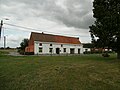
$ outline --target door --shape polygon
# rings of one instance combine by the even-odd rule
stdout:
[[[80,49],[78,49],[78,54],[80,54]]]
[[[59,54],[60,53],[60,49],[58,48],[56,48],[56,54]]]
[[[70,50],[70,54],[74,54],[74,50],[75,52],[74,48],[71,48]]]

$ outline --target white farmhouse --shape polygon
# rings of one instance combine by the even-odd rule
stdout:
[[[32,32],[30,38],[28,47],[26,47],[25,51],[28,52],[30,52],[36,54],[79,54],[83,53],[83,46],[79,40],[79,38],[71,37],[56,35],[49,34],[39,33]]]

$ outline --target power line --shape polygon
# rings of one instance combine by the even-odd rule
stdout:
[[[28,32],[33,32],[33,30],[27,30],[23,29],[19,29],[17,30]],[[5,29],[10,30],[15,30],[17,29],[13,28],[4,27]],[[34,31],[35,31],[35,30],[34,29]]]
[[[4,23],[4,24],[15,27],[26,29],[29,30],[27,29],[31,30],[35,30],[38,31],[38,30],[38,29],[31,28],[22,26],[12,24],[6,23]],[[41,31],[43,30],[39,30],[40,31]]]
[[[34,31],[38,32],[42,31],[40,32],[45,32],[54,34],[56,32],[51,32],[43,30],[33,28],[21,26],[13,24],[5,23],[4,24],[15,27],[24,29],[28,29],[26,30],[21,30],[24,31],[29,31],[27,30],[34,32]],[[79,37],[91,37],[89,36],[82,36],[78,35],[68,34],[57,33],[55,34],[65,35],[66,36],[67,35]],[[9,29],[11,28],[6,28]]]

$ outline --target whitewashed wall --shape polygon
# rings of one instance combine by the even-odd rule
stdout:
[[[64,54],[68,53],[69,55],[70,51],[70,48],[74,48],[75,50],[75,52],[73,53],[78,54],[78,49],[80,49],[80,53],[83,53],[83,45],[81,44],[65,44],[61,43],[48,42],[44,42],[34,41],[34,53],[37,54],[50,54],[49,49],[49,48],[53,48],[52,54],[56,54],[56,48],[59,48],[60,50],[60,54]],[[39,52],[39,47],[43,48],[42,49],[42,53]],[[66,48],[66,52],[64,52],[63,48]],[[42,46],[39,45],[39,43],[42,43]],[[61,44],[64,46],[62,47],[61,48]],[[49,45],[52,44],[52,46]]]

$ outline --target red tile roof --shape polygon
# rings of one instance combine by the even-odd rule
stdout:
[[[56,35],[48,34],[40,33],[32,32],[31,34],[31,38],[35,41],[48,42],[53,42],[60,43],[73,44],[81,44],[79,40],[79,38],[71,37],[64,36]]]

